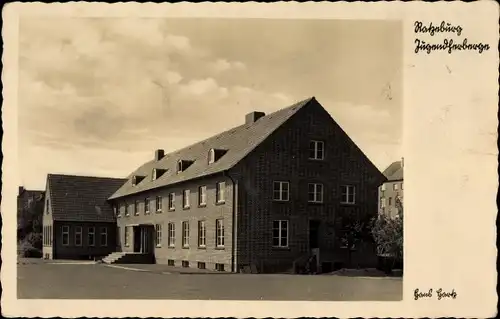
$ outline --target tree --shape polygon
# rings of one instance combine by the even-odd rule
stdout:
[[[340,231],[337,232],[338,235],[337,238],[343,248],[347,249],[348,255],[348,265],[351,266],[352,260],[352,253],[361,242],[369,238],[368,234],[371,233],[369,229],[370,225],[369,221],[365,220],[354,214],[346,214],[346,215],[339,217]]]
[[[388,257],[393,260],[393,266],[395,262],[402,261],[403,257],[403,204],[400,198],[397,196],[395,203],[398,210],[398,216],[394,218],[391,218],[384,214],[381,214],[375,218],[372,229],[373,237],[377,245],[377,252],[379,256]]]

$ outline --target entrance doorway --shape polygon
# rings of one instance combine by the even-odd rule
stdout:
[[[319,248],[319,233],[320,221],[316,220],[310,220],[309,223],[309,247],[311,250],[317,248]]]
[[[139,225],[133,227],[134,241],[134,252],[146,254],[152,254],[154,251],[154,226],[150,225]]]

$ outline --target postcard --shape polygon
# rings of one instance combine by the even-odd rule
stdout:
[[[497,313],[496,232],[498,177],[498,5],[492,1],[475,2],[390,2],[162,3],[10,3],[3,8],[3,22],[2,193],[2,310],[5,317],[445,317],[492,317]]]

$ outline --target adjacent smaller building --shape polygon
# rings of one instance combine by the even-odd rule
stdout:
[[[403,181],[404,159],[403,157],[401,161],[397,161],[392,163],[383,173],[387,180],[386,182],[382,184],[379,188],[379,214],[385,214],[392,218],[399,216],[399,209],[397,204],[397,200],[403,203],[404,184]]]
[[[43,214],[43,259],[90,259],[107,255],[116,250],[116,221],[112,208],[107,202],[107,198],[113,194],[125,181],[124,179],[97,177],[49,174],[47,178],[45,202]]]

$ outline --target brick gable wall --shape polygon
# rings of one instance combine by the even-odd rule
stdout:
[[[309,219],[321,220],[319,232],[320,250],[333,254],[331,259],[335,259],[334,251],[338,246],[335,241],[335,223],[337,215],[346,214],[355,214],[364,215],[377,213],[377,186],[383,181],[383,176],[363,155],[360,151],[345,134],[332,120],[327,112],[315,101],[300,111],[230,172],[239,178],[240,189],[239,193],[237,259],[240,267],[254,265],[262,271],[284,270],[292,267],[292,262],[309,251]],[[272,221],[280,219],[289,220],[289,248],[272,248]],[[286,202],[274,202],[272,198],[273,194],[273,184],[275,180],[290,181],[290,200]],[[325,142],[325,160],[319,161],[309,160],[309,143],[311,139]],[[340,205],[341,189],[342,184],[356,185],[356,205]],[[324,188],[322,204],[308,203],[308,183],[322,183]]]

